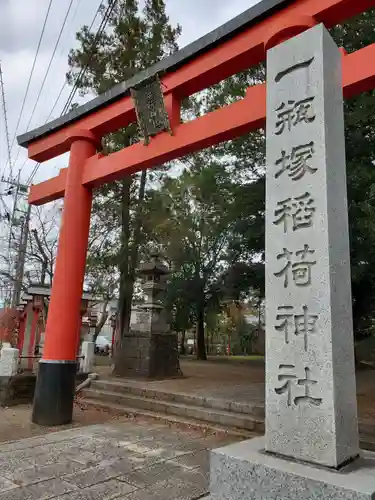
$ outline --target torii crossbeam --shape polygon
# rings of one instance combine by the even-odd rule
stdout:
[[[70,150],[69,168],[61,170],[58,176],[31,187],[29,199],[30,204],[40,205],[63,197],[64,203],[57,258],[47,325],[43,358],[40,365],[34,400],[33,421],[43,425],[57,425],[71,422],[72,416],[77,339],[79,334],[79,313],[85,268],[93,189],[146,168],[153,167],[195,151],[233,138],[264,126],[266,113],[266,85],[256,85],[248,88],[244,99],[186,123],[181,123],[180,112],[181,100],[232,75],[256,65],[265,59],[267,49],[320,23],[329,28],[375,6],[375,0],[263,0],[259,4],[188,46],[66,115],[39,128],[18,137],[18,144],[28,148],[28,157],[41,163]],[[136,121],[136,112],[130,90],[158,74],[161,81],[172,134],[163,132],[152,138],[149,145],[138,143],[106,156],[97,153],[101,138],[107,134]],[[375,43],[348,55],[343,51],[343,82],[344,96],[348,97],[375,88]]]

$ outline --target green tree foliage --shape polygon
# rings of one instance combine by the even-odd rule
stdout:
[[[264,210],[265,188],[264,170],[265,160],[265,148],[263,131],[258,131],[217,146],[206,152],[208,160],[213,156],[220,165],[226,164],[225,170],[232,182],[230,189],[234,202],[236,215],[229,236],[221,269],[213,273],[211,288],[220,291],[220,300],[227,297],[237,300],[245,298],[250,288],[257,293],[259,307],[264,296]],[[375,103],[375,92],[368,92],[345,102],[345,123],[351,256],[354,330],[357,339],[372,332],[375,312],[375,190],[375,115],[373,111]],[[237,75],[209,89],[198,98],[198,109],[209,111],[230,103],[242,97],[248,85],[266,80],[263,68],[259,67],[254,70]],[[341,26],[337,26],[331,31],[337,44],[350,52],[375,42],[374,10],[371,10]]]
[[[345,124],[348,198],[350,235],[354,333],[357,339],[367,335],[373,331],[372,327],[375,311],[375,168],[375,116],[374,112],[375,100],[375,92],[371,91],[360,95],[345,102]],[[333,28],[332,34],[337,44],[345,48],[348,53],[375,42],[375,10],[372,9],[343,25]]]
[[[186,326],[194,317],[196,324],[197,354],[199,359],[206,359],[204,326],[209,310],[219,311],[221,301],[229,290],[225,276],[228,269],[241,271],[236,276],[236,287],[240,289],[239,276],[250,275],[250,266],[245,266],[246,270],[240,267],[239,262],[244,254],[233,244],[240,239],[242,227],[242,205],[239,201],[243,185],[224,164],[211,155],[211,163],[205,163],[209,157],[205,153],[191,158],[189,165],[178,178],[166,178],[160,189],[149,192],[149,212],[155,215],[149,219],[163,253],[173,265],[176,270],[172,275],[170,294],[174,297],[173,305],[175,318],[184,318]],[[248,255],[257,251],[247,248]]]
[[[177,50],[177,39],[181,31],[180,26],[173,27],[170,23],[166,11],[164,0],[146,0],[144,7],[140,13],[138,0],[108,0],[107,4],[115,4],[108,21],[109,29],[97,40],[95,32],[84,26],[76,36],[80,46],[69,53],[70,70],[66,76],[71,84],[77,84],[81,94],[101,94],[117,84],[128,79],[141,70],[168,56]],[[147,180],[152,181],[153,175],[144,171],[139,175],[129,176],[120,182],[105,186],[97,192],[94,200],[93,237],[100,235],[91,247],[91,255],[89,259],[95,266],[96,254],[104,252],[108,266],[117,265],[119,272],[119,339],[129,327],[132,297],[134,292],[135,271],[139,260],[139,250],[147,239],[142,223],[142,212]],[[119,150],[139,140],[137,126],[133,124],[106,137],[104,141],[104,152],[109,153]],[[79,70],[86,68],[83,80],[78,80]],[[101,16],[105,15],[107,5],[102,5]]]
[[[265,133],[260,130],[182,159],[180,172],[176,172],[176,163],[170,176],[158,177],[158,182],[146,182],[146,172],[101,189],[95,198],[93,232],[100,235],[92,246],[90,259],[94,266],[118,266],[120,277],[120,329],[126,330],[129,322],[131,301],[134,289],[135,271],[140,256],[146,255],[148,245],[157,244],[173,268],[166,300],[175,331],[184,332],[195,325],[197,333],[197,354],[200,359],[206,359],[205,324],[210,332],[221,331],[224,304],[249,300],[260,309],[264,293]],[[81,47],[70,53],[68,77],[73,84],[80,69],[88,64],[88,71],[80,85],[81,93],[101,93],[176,50],[180,28],[170,26],[163,0],[147,0],[142,16],[136,0],[120,0],[110,19],[111,30],[94,47],[93,57],[89,58],[95,36],[85,26],[77,36]],[[374,136],[375,132],[375,92],[369,92],[345,102],[346,144],[354,323],[356,337],[366,335],[371,329],[374,317],[375,291],[375,198]],[[243,98],[248,86],[265,81],[265,68],[261,65],[230,78],[197,95],[190,101],[189,118],[193,118]],[[374,9],[331,31],[336,42],[350,52],[375,41]],[[109,152],[120,149],[139,139],[136,126],[130,126],[106,138],[105,151]],[[238,328],[242,342],[249,342],[250,336],[243,321]],[[149,171],[147,180],[157,180]],[[99,254],[103,256],[100,265],[96,260]]]

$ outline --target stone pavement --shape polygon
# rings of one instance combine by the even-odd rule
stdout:
[[[191,500],[200,498],[208,492],[208,477],[209,449],[233,442],[233,438],[209,435],[205,437],[200,433],[190,430],[182,430],[162,425],[142,425],[132,422],[94,425],[88,427],[71,429],[30,438],[0,445],[0,500],[45,500],[53,498],[57,500]]]

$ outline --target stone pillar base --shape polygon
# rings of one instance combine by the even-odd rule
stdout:
[[[123,377],[128,377],[161,379],[177,377],[182,375],[180,368],[178,350],[177,335],[173,334],[155,334],[144,336],[134,334],[123,338],[121,348],[116,352],[114,374]]]
[[[35,389],[33,407],[32,422],[44,426],[54,426],[72,423],[74,393],[75,389],[75,378],[78,364],[74,361],[53,361],[41,360],[39,364],[39,370]]]
[[[211,496],[207,499],[218,500],[309,500],[313,499],[346,500],[372,500],[375,496],[375,453],[362,451],[359,459],[337,471],[273,456],[265,453],[265,442],[263,437],[245,441],[211,451],[210,476],[210,490]]]

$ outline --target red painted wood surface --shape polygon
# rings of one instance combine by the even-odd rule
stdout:
[[[115,180],[145,168],[149,168],[173,159],[251,131],[264,126],[266,111],[266,93],[264,83],[249,88],[245,99],[207,114],[192,121],[175,126],[173,135],[162,133],[152,139],[148,146],[138,143],[105,157],[96,155],[87,160],[84,166],[83,181],[85,185],[97,187],[107,182]],[[375,43],[360,50],[347,55],[343,55],[343,84],[344,96],[348,98],[365,91],[375,88]],[[65,186],[67,169],[63,169],[58,176],[34,186],[30,190],[29,202],[38,205],[63,197]]]
[[[91,156],[95,151],[94,137],[91,141],[86,137],[77,138],[71,147],[69,167],[67,177],[61,228],[59,238],[59,243],[47,321],[43,356],[44,360],[63,360],[72,361],[76,360],[77,343],[79,338],[81,301],[88,241],[92,198],[92,191],[82,186],[82,165],[87,157]]]

